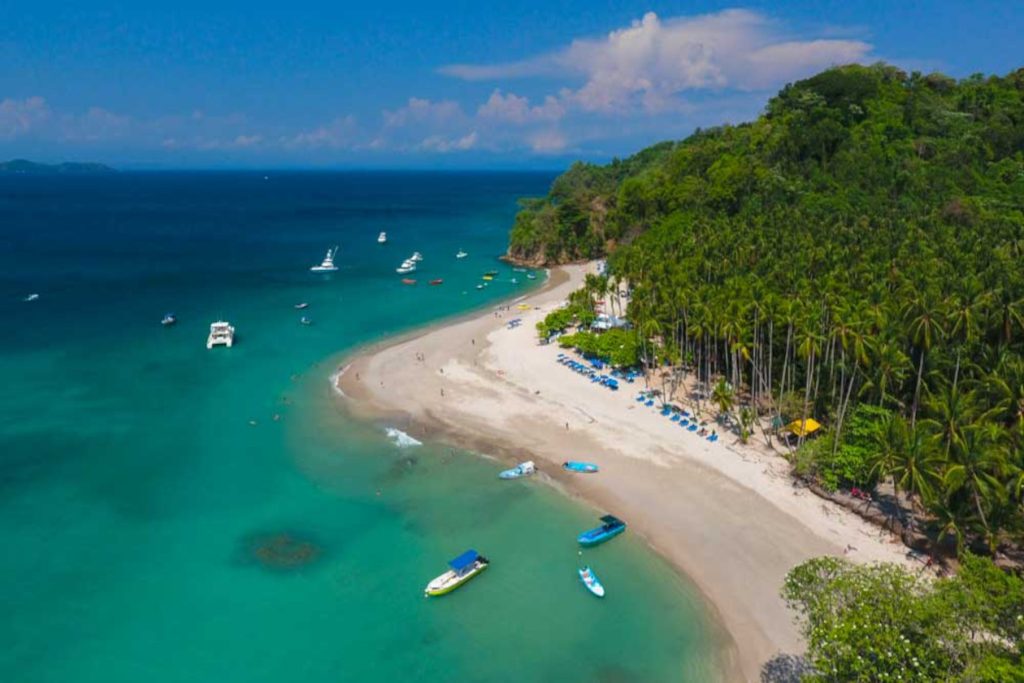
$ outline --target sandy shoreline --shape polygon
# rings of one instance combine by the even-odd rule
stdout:
[[[633,400],[641,385],[625,385],[617,394],[595,385],[554,362],[558,347],[537,345],[534,324],[578,287],[590,266],[578,265],[555,269],[547,285],[522,300],[531,310],[480,311],[423,331],[415,332],[360,350],[339,373],[338,384],[351,411],[370,417],[388,416],[405,420],[417,438],[440,440],[513,459],[533,458],[572,493],[621,517],[699,588],[730,637],[724,639],[722,656],[729,678],[758,681],[762,665],[776,655],[802,652],[799,635],[778,593],[787,570],[802,561],[821,554],[844,555],[858,561],[906,562],[903,547],[855,515],[804,490],[793,488],[781,458],[734,444],[731,435],[713,445]],[[566,476],[557,466],[570,457],[599,463],[602,473],[592,476]],[[505,329],[508,318],[522,317],[519,329]]]

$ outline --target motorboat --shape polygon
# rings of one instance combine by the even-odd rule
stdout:
[[[485,275],[481,278],[485,281],[490,281],[494,279],[494,276],[492,275]]]
[[[536,279],[536,275],[533,273],[527,273],[526,277],[528,278],[526,279],[532,280]]]
[[[225,321],[218,321],[211,324],[206,346],[209,350],[215,346],[222,345],[231,348],[233,344],[233,339],[235,332],[235,328]]]
[[[606,515],[601,517],[602,525],[584,532],[580,534],[577,538],[578,543],[585,547],[590,547],[598,545],[607,541],[622,533],[626,530],[626,523],[612,515]]]
[[[489,560],[471,549],[448,562],[450,569],[430,582],[425,589],[425,596],[438,596],[446,594],[463,585],[486,569],[489,565]]]
[[[38,300],[40,296],[38,293],[31,293],[22,300],[25,302],[30,302]]]
[[[436,279],[430,280],[429,283],[431,285],[439,285],[443,284],[443,279],[438,278]]]
[[[333,249],[328,249],[327,253],[321,264],[310,268],[311,272],[333,272],[338,270],[337,266],[333,263],[338,249],[336,245]]]
[[[400,274],[405,274],[410,273],[415,271],[417,267],[415,262],[410,259],[406,259],[397,269],[396,267],[396,272]]]
[[[303,310],[309,307],[309,304],[306,302],[302,302],[295,304],[294,307],[297,310]]]
[[[312,320],[306,316],[302,316],[300,319],[300,324],[305,325],[307,326],[312,325]]]
[[[457,252],[456,257],[458,259],[462,259],[467,257],[468,253],[461,249]]]
[[[404,278],[401,281],[403,285],[415,285],[416,283],[416,279]]]
[[[482,284],[477,284],[475,288],[478,290],[480,290],[484,289],[484,285]]]
[[[513,468],[502,471],[498,475],[500,479],[516,479],[534,474],[536,471],[535,463],[532,461],[526,461]]]
[[[576,461],[565,461],[562,466],[564,470],[580,473],[596,473],[599,471],[599,467],[595,464]]]
[[[174,313],[166,313],[161,320],[161,324],[164,326],[169,326],[173,325],[177,322]]]
[[[597,597],[602,598],[605,596],[605,590],[602,584],[589,566],[586,566],[578,570],[578,573],[581,581],[588,590]]]
[[[377,241],[378,244],[385,244],[387,241],[387,237],[386,232],[382,231],[381,231],[378,236]]]
[[[496,270],[491,270],[484,273],[485,277],[490,276],[488,277],[492,278],[498,275],[498,271]]]

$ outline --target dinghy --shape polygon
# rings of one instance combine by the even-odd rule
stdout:
[[[603,523],[601,526],[581,533],[577,538],[579,544],[588,547],[596,546],[609,540],[620,534],[626,530],[626,523],[611,515],[605,515],[600,518]]]
[[[449,562],[450,570],[439,576],[430,582],[425,589],[425,596],[438,596],[446,594],[463,585],[484,570],[489,566],[489,560],[479,554],[471,548]]]
[[[590,567],[588,566],[578,570],[578,572],[581,581],[590,592],[597,597],[602,598],[605,596],[605,589]]]
[[[563,469],[573,472],[584,473],[595,473],[599,471],[599,467],[595,464],[575,461],[567,461],[562,464]]]
[[[500,472],[498,476],[502,479],[516,479],[533,474],[536,470],[535,465],[533,461],[526,461],[513,468]]]

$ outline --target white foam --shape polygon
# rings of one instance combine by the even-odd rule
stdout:
[[[423,443],[412,437],[406,433],[394,427],[387,427],[385,431],[389,439],[399,448],[405,448],[419,446]]]
[[[347,398],[346,394],[341,390],[339,383],[340,379],[349,368],[351,364],[347,364],[329,377],[330,384],[333,391],[338,395],[342,397]]]

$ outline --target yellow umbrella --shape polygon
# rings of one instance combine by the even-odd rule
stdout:
[[[806,436],[820,429],[822,425],[811,417],[803,421],[801,420],[795,420],[787,425],[788,430],[797,436]]]

